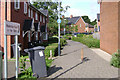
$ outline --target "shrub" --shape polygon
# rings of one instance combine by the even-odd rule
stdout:
[[[85,37],[73,37],[72,39],[73,41],[77,41],[82,43],[86,45],[90,48],[92,47],[96,48],[100,48],[100,40],[94,39],[95,38]]]
[[[83,37],[85,35],[83,34],[77,34],[77,37]]]
[[[65,39],[61,38],[60,41],[61,46],[65,46],[67,43],[67,41]]]
[[[112,57],[110,63],[110,64],[115,67],[120,68],[120,52],[119,51],[117,52],[113,54],[112,53]]]

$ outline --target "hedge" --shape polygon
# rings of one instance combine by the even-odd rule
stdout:
[[[83,35],[83,37],[73,37],[72,39],[73,41],[77,41],[82,43],[86,45],[90,48],[93,48],[91,47],[96,48],[100,48],[100,40],[98,40],[91,37],[93,36],[89,35]]]

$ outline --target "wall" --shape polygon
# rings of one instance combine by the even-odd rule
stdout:
[[[80,18],[75,25],[78,25],[78,31],[79,33],[83,33],[86,32],[85,29],[85,24],[82,19],[83,18]],[[81,28],[80,26],[81,23]]]
[[[24,21],[26,19],[32,19],[28,17],[28,13],[26,14],[24,14],[24,4],[22,1],[20,4],[20,9],[19,10],[15,10],[14,8],[14,4],[12,1],[11,3],[7,2],[7,20],[10,21],[20,23],[20,35],[18,40],[20,44],[21,42],[22,44],[22,49],[25,48],[27,48],[28,38],[27,34],[24,39],[23,37],[22,34],[23,29],[22,31],[23,27]],[[3,1],[3,3],[1,0],[1,6],[0,4],[1,8],[1,19],[0,34],[1,35],[0,38],[1,40],[0,41],[1,47],[4,48],[4,27],[5,13],[5,5],[4,0]],[[9,60],[11,57],[11,52],[12,48],[11,50],[11,44],[15,43],[14,42],[14,36],[7,36],[7,49],[8,53],[7,51],[8,57]],[[39,15],[38,16],[38,20],[34,20],[36,21],[34,22],[39,22]],[[35,13],[36,11],[33,12],[34,18],[35,19]],[[40,25],[40,26],[43,25],[42,21]],[[42,13],[38,13],[40,14]],[[34,38],[35,40],[35,37]],[[2,50],[3,52],[3,49]],[[12,53],[13,55],[13,52]]]
[[[105,51],[111,54],[117,51],[118,49],[118,2],[102,2],[100,5],[100,16],[101,14],[100,18],[100,22],[101,20],[100,25],[101,25],[100,32],[100,48]]]

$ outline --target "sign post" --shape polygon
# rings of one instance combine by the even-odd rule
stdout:
[[[18,23],[6,21],[4,21],[4,50],[5,56],[4,54],[5,58],[4,56],[5,60],[5,78],[7,78],[7,35],[15,35],[15,41],[16,49],[15,47],[16,57],[16,78],[18,78],[18,35],[20,35],[20,24]]]
[[[58,55],[59,57],[61,53],[60,52],[60,22],[61,24],[60,15],[60,2],[58,2],[58,21],[57,19],[58,25],[58,39],[59,37],[58,46]]]

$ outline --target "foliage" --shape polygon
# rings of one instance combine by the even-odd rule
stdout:
[[[83,37],[73,37],[72,39],[73,41],[77,41],[82,43],[86,45],[90,48],[93,48],[91,47],[96,48],[100,48],[100,40],[95,39],[90,35],[83,35]]]
[[[76,25],[75,28],[75,32],[78,32],[78,25]]]
[[[33,75],[31,67],[30,66],[27,70],[26,65],[26,58],[22,56],[19,61],[20,63],[21,72],[23,73],[19,74],[19,78],[36,78],[31,75]]]
[[[95,19],[95,20],[90,23],[90,24],[94,26],[95,25],[97,24],[97,19]]]
[[[61,38],[60,41],[61,46],[65,46],[67,43],[67,41],[65,39]]]
[[[69,40],[71,39],[72,35],[73,34],[67,34],[63,36],[64,39]]]
[[[111,61],[110,64],[115,67],[120,68],[120,51],[118,50],[119,51],[113,54],[112,55]]]
[[[93,26],[97,24],[97,19],[95,19],[95,20],[91,22],[88,16],[82,16],[83,20],[87,23],[93,25]]]
[[[82,17],[85,22],[90,24],[90,20],[88,16],[82,16]]]
[[[77,37],[82,37],[86,34],[77,34]]]
[[[33,2],[33,5],[37,8],[42,10],[46,10],[47,9],[48,10],[49,18],[48,29],[49,27],[49,33],[54,34],[58,34],[58,22],[57,24],[58,14],[57,16],[58,12],[57,8],[58,6],[58,2],[54,2],[51,0],[51,2]],[[60,9],[61,7],[60,11],[61,13],[65,13],[68,9],[69,8],[71,7],[69,6],[68,5],[63,8],[62,5],[62,1],[60,4]],[[61,28],[64,27],[65,23],[64,19],[62,19]],[[60,14],[61,16],[63,15],[61,14]]]

